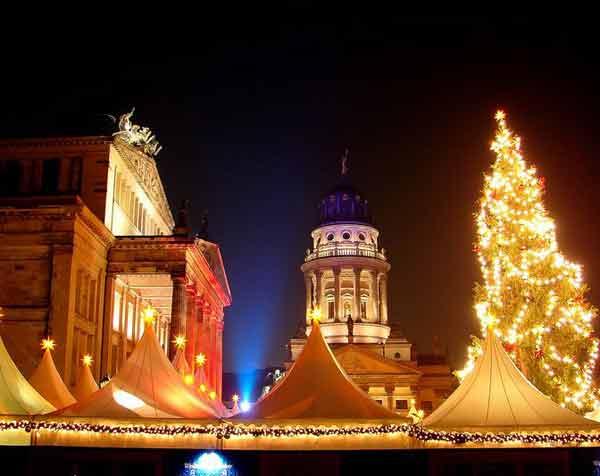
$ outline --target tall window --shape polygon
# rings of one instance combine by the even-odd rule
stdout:
[[[121,293],[115,292],[114,298],[113,319],[113,330],[119,332],[121,329],[120,321],[121,299],[122,298]]]
[[[367,305],[367,301],[365,300],[361,300],[361,304],[360,313],[362,319],[366,319],[367,315],[366,317],[367,310],[366,312]]]
[[[335,309],[335,301],[333,300],[329,300],[328,303],[328,319],[333,319],[335,314],[334,315]]]
[[[54,193],[58,192],[59,182],[60,159],[50,159],[43,161],[42,172],[42,192],[47,193]]]
[[[22,171],[21,168],[21,163],[17,160],[8,160],[0,162],[0,178],[3,185],[0,189],[0,195],[13,195],[20,192],[20,184]]]

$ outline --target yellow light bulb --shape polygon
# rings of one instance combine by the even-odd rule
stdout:
[[[188,385],[193,385],[194,381],[194,377],[192,374],[188,374],[184,376],[184,383]]]
[[[83,356],[82,361],[83,365],[87,367],[91,367],[93,360],[91,355],[89,354],[87,354]]]
[[[173,342],[176,347],[176,348],[180,349],[184,347],[186,343],[186,337],[182,335],[177,335],[173,341]]]
[[[216,398],[216,393],[215,391],[211,391],[210,390],[209,397],[211,400],[215,400]]]
[[[310,316],[313,322],[318,324],[321,320],[322,316],[322,314],[321,310],[318,306],[311,311]]]
[[[205,384],[201,384],[199,387],[199,390],[203,393],[207,392],[206,391],[206,387]]]
[[[41,344],[41,348],[44,350],[54,350],[55,346],[55,342],[53,339],[49,338],[46,338],[42,340]]]
[[[195,361],[198,366],[203,366],[206,362],[206,358],[205,354],[201,353],[200,353],[196,356]]]
[[[148,326],[153,324],[155,321],[157,312],[152,306],[148,305],[142,312],[142,316],[146,325]]]
[[[236,405],[239,400],[239,395],[235,394],[232,396],[232,400]]]

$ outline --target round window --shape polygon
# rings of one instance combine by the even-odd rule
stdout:
[[[332,241],[334,239],[334,235],[335,234],[331,233],[327,235],[327,239],[328,241]]]
[[[366,240],[365,239],[365,235],[362,233],[359,234],[359,239],[362,241]]]
[[[344,240],[349,240],[351,235],[350,234],[349,232],[344,232],[342,236]]]

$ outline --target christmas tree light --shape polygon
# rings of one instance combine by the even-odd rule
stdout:
[[[491,148],[497,156],[489,174],[485,176],[484,190],[476,220],[477,240],[473,250],[478,256],[484,282],[475,286],[475,311],[481,323],[482,335],[486,334],[488,327],[492,326],[511,357],[525,375],[536,387],[562,405],[582,413],[596,406],[598,393],[593,386],[592,378],[599,347],[598,339],[593,336],[592,321],[598,311],[584,299],[587,289],[583,282],[581,266],[567,260],[558,249],[553,221],[544,207],[542,199],[545,188],[545,179],[537,176],[536,169],[525,162],[520,150],[520,140],[507,126],[505,113],[499,110],[495,117],[499,126]],[[481,352],[480,341],[475,337],[469,349],[467,366],[456,374],[462,379],[472,370],[474,361]]]

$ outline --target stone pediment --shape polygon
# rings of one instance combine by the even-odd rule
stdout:
[[[209,266],[212,272],[222,289],[227,295],[230,302],[231,300],[231,293],[219,247],[217,244],[201,239],[197,239],[196,244]]]
[[[383,358],[383,357],[367,349],[363,349],[358,345],[349,344],[334,350],[334,354],[339,363],[348,374],[399,374],[419,376],[423,374],[413,366]]]
[[[173,228],[175,223],[162,183],[155,161],[152,157],[145,155],[128,144],[122,139],[118,137],[114,139],[114,145],[118,152],[133,174],[138,178],[139,182],[144,190],[152,200],[161,216],[171,229]]]

